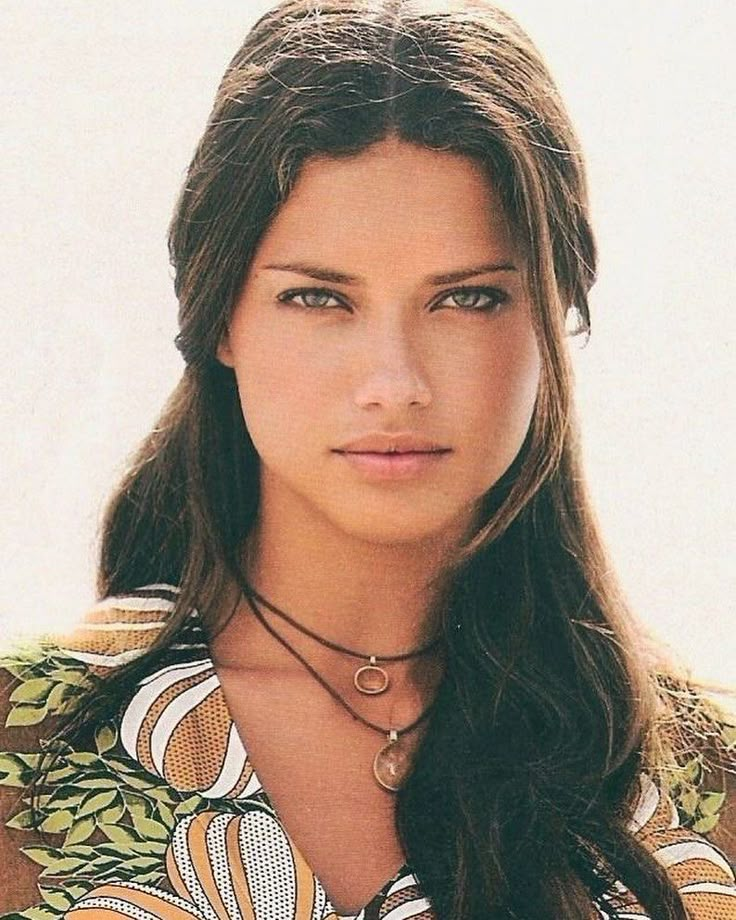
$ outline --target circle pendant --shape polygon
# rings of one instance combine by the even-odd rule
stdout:
[[[361,667],[354,673],[354,682],[356,689],[362,693],[374,695],[382,693],[388,688],[389,682],[389,677],[386,671],[378,665],[372,663]]]
[[[376,753],[373,765],[374,776],[379,784],[385,789],[392,792],[398,791],[407,777],[411,765],[409,753],[399,739],[390,741]]]

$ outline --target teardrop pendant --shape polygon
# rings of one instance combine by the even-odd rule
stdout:
[[[389,791],[396,792],[403,784],[409,772],[411,765],[409,752],[395,730],[391,730],[388,735],[388,742],[375,755],[373,766],[374,775],[380,786]]]
[[[364,665],[357,670],[354,675],[354,684],[357,690],[365,694],[373,695],[382,693],[389,687],[389,677],[386,671],[381,667],[377,665],[375,656],[370,656],[368,665]]]

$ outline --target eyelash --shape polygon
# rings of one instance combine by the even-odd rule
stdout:
[[[510,300],[510,294],[498,288],[486,286],[459,286],[442,294],[439,298],[440,302],[455,294],[473,294],[484,295],[494,302],[482,307],[475,306],[469,307],[455,306],[457,310],[470,313],[495,313]],[[303,310],[315,312],[334,309],[334,306],[310,306],[304,303],[296,303],[295,298],[307,295],[326,295],[340,301],[340,308],[347,305],[335,292],[325,288],[297,288],[285,291],[277,296],[277,300],[281,303],[289,304]]]

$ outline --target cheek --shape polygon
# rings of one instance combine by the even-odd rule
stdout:
[[[532,417],[540,380],[541,365],[539,351],[533,333],[525,335],[490,349],[490,358],[487,353],[479,372],[475,376],[475,389],[474,398],[469,400],[475,407],[473,426],[480,436],[480,447],[491,448],[489,456],[493,464],[508,465],[519,450],[526,434]]]
[[[536,342],[533,338],[515,357],[509,364],[507,369],[509,414],[511,422],[516,426],[522,428],[522,438],[526,431],[531,419],[539,388],[541,372],[541,361],[538,347]]]
[[[319,371],[299,347],[300,344],[254,330],[240,335],[239,340],[247,340],[247,348],[238,349],[238,353],[245,356],[242,360],[236,360],[234,369],[236,376],[241,405],[246,425],[257,451],[264,459],[270,454],[294,451],[295,444],[304,443],[313,427],[310,423],[312,416],[320,413],[318,402],[325,397],[325,387],[318,385]]]

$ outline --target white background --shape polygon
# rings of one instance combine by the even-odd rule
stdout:
[[[99,513],[131,451],[149,429],[181,369],[173,343],[176,307],[165,245],[166,228],[179,185],[205,120],[220,76],[250,24],[268,4],[193,0],[0,0],[1,232],[0,296],[2,400],[0,404],[0,634],[52,627],[76,615],[94,599],[93,571]],[[599,517],[627,595],[640,617],[705,679],[736,683],[734,528],[734,251],[736,240],[736,64],[732,46],[736,20],[734,0],[596,2],[521,0],[507,5],[539,44],[560,84],[587,154],[602,270],[592,299],[593,337],[583,351],[574,345],[588,474]]]

